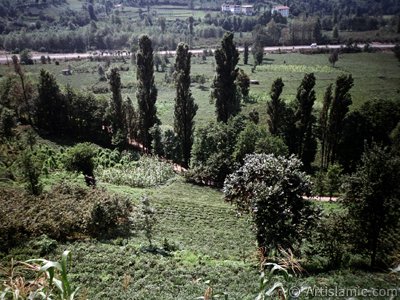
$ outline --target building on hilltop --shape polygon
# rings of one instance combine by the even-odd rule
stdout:
[[[281,16],[285,17],[289,17],[289,8],[288,6],[284,6],[278,5],[280,6],[274,6],[271,11],[271,14],[274,14],[275,12],[280,14]]]
[[[227,13],[231,13],[237,15],[241,14],[248,15],[253,15],[254,13],[254,9],[253,5],[240,5],[228,3],[224,3],[221,7],[221,11]]]

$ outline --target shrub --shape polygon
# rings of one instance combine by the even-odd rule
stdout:
[[[53,187],[49,192],[45,192],[38,196],[28,195],[20,191],[4,189],[0,201],[0,251],[6,250],[22,242],[28,238],[46,234],[49,238],[62,241],[77,238],[81,236],[106,237],[112,234],[128,234],[133,223],[132,218],[133,207],[130,198],[107,193],[105,190],[76,186],[65,183],[62,183]]]
[[[263,247],[267,250],[286,249],[297,249],[303,240],[315,225],[318,215],[318,211],[310,202],[303,199],[303,195],[310,194],[311,183],[309,177],[300,170],[302,166],[300,161],[292,155],[289,159],[263,154],[255,154],[246,156],[243,166],[227,177],[224,184],[224,194],[225,200],[236,205],[239,212],[251,214],[256,230],[256,236],[259,247]]]
[[[65,166],[68,171],[72,171],[80,173],[81,172],[85,177],[85,181],[88,186],[95,185],[94,170],[95,167],[93,159],[96,153],[96,150],[92,144],[88,143],[80,143],[71,148],[68,149],[65,154],[65,158],[64,162]]]

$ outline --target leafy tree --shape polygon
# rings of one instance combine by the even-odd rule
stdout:
[[[9,138],[13,136],[13,132],[12,130],[15,125],[15,117],[13,111],[5,107],[0,107],[0,140],[3,138]]]
[[[60,92],[59,87],[54,76],[47,71],[42,69],[40,73],[38,88],[38,96],[36,100],[36,122],[38,127],[50,133],[56,134],[60,134],[64,133],[67,126],[67,122],[68,108]]]
[[[216,70],[216,74],[213,83],[213,90],[211,96],[216,101],[216,108],[217,120],[226,123],[231,116],[235,116],[240,110],[240,99],[237,95],[235,82],[237,78],[238,70],[236,66],[239,60],[239,53],[233,41],[233,33],[228,32],[224,36],[221,42],[221,46],[215,50]]]
[[[249,47],[248,43],[245,43],[244,47],[243,60],[244,64],[246,65],[248,64],[249,52]]]
[[[326,166],[327,162],[325,161],[326,157],[326,147],[328,136],[328,123],[329,111],[331,104],[333,100],[332,89],[332,84],[330,84],[327,88],[324,95],[323,104],[319,117],[318,121],[319,125],[319,137],[321,144],[321,167],[323,170]]]
[[[33,63],[32,55],[30,51],[27,49],[25,49],[21,51],[20,55],[20,59],[21,63],[25,64],[26,65],[32,65]]]
[[[145,235],[148,240],[151,249],[153,247],[152,242],[153,237],[154,233],[154,228],[157,222],[156,213],[155,208],[151,207],[149,197],[145,196],[141,198],[141,203],[139,209],[139,219],[140,223],[139,225],[141,229],[145,232]]]
[[[110,82],[110,86],[112,94],[112,100],[110,104],[110,116],[112,129],[113,139],[113,145],[123,146],[126,141],[127,131],[125,125],[125,115],[123,102],[121,92],[121,81],[119,72],[117,68],[112,68],[109,78]]]
[[[321,23],[319,17],[316,22],[315,22],[313,35],[316,43],[320,43],[322,40],[322,34],[321,32],[322,28]]]
[[[303,163],[306,170],[311,170],[311,164],[314,160],[317,146],[315,135],[313,130],[314,124],[316,120],[312,113],[313,113],[313,106],[316,99],[314,88],[315,84],[315,77],[313,73],[310,73],[305,75],[297,91],[296,99],[294,104],[296,108],[295,115],[296,136],[297,142],[295,155],[296,153]]]
[[[26,113],[27,111],[27,117],[29,124],[33,125],[32,118],[31,108],[28,97],[27,85],[24,72],[23,71],[19,63],[18,57],[16,55],[12,55],[12,59],[15,73],[18,75],[21,83],[21,88],[23,93],[23,97],[25,108]]]
[[[152,154],[161,156],[164,155],[164,150],[162,142],[162,135],[160,127],[158,124],[156,124],[150,129],[150,133],[152,137]]]
[[[40,195],[42,191],[42,185],[40,181],[41,170],[42,168],[42,163],[38,159],[33,153],[32,150],[26,150],[22,153],[21,162],[21,171],[23,180],[25,183],[26,190],[33,195]]]
[[[257,125],[252,122],[247,122],[246,127],[239,133],[233,154],[232,155],[233,161],[243,164],[243,160],[247,154],[260,153],[288,156],[288,149],[284,142],[282,138],[273,136],[269,133],[265,127]]]
[[[176,162],[180,160],[180,155],[179,155],[181,147],[180,146],[180,141],[174,131],[170,129],[169,129],[164,132],[164,133],[162,137],[162,141],[164,156],[168,159]]]
[[[253,45],[252,49],[255,65],[261,65],[263,61],[264,51],[264,49],[261,43],[259,42],[255,42]]]
[[[359,109],[348,114],[343,121],[343,126],[342,135],[338,143],[337,152],[337,160],[345,167],[345,171],[350,172],[354,171],[361,158],[366,145],[370,145],[374,142],[384,146],[390,146],[392,142],[390,135],[392,131],[400,120],[400,108],[396,101],[385,99],[373,99],[375,100],[365,102]]]
[[[160,26],[160,28],[162,33],[165,33],[166,27],[166,21],[165,17],[160,17],[158,18],[158,22]]]
[[[138,118],[139,136],[140,140],[147,149],[151,151],[151,136],[149,131],[155,124],[159,124],[160,122],[157,116],[156,99],[157,101],[157,90],[154,81],[154,74],[153,51],[151,39],[146,35],[142,35],[139,39],[139,49],[137,53],[137,90],[136,95],[138,102]]]
[[[325,161],[329,164],[335,162],[337,155],[337,149],[340,138],[342,134],[343,125],[343,121],[345,117],[349,110],[349,106],[352,104],[352,100],[351,96],[349,92],[353,85],[353,79],[351,75],[339,75],[336,81],[335,91],[334,95],[329,112],[328,127],[328,137],[326,145],[326,157]]]
[[[191,163],[192,171],[190,169],[188,179],[196,183],[200,183],[210,181],[217,186],[222,186],[224,180],[227,174],[231,173],[234,166],[232,158],[238,136],[245,126],[245,118],[239,114],[238,116],[231,118],[226,124],[221,122],[211,122],[205,126],[198,128],[196,132],[192,152]]]
[[[351,241],[356,248],[357,253],[363,253],[369,257],[371,267],[377,267],[378,263],[390,264],[390,255],[400,252],[400,245],[399,241],[400,231],[400,190],[399,186],[400,178],[400,158],[376,146],[374,146],[364,153],[361,164],[356,173],[346,180],[346,190],[343,202],[348,211],[348,216],[352,223],[349,229],[353,234]]]
[[[175,100],[174,123],[174,131],[176,132],[180,147],[179,155],[180,159],[185,167],[189,167],[190,156],[193,142],[194,122],[194,118],[199,107],[194,102],[190,89],[190,66],[191,54],[187,45],[181,43],[178,45],[175,66],[175,79],[176,95]]]
[[[333,50],[330,55],[329,57],[329,61],[332,65],[334,68],[336,63],[339,59],[339,52],[337,50]]]
[[[334,164],[329,166],[326,172],[325,177],[325,185],[329,194],[330,199],[330,201],[333,195],[333,194],[339,190],[342,181],[341,179],[343,170],[341,166],[338,164]]]
[[[309,177],[300,170],[302,162],[293,156],[288,159],[264,154],[255,154],[246,156],[243,166],[227,177],[223,188],[225,200],[236,205],[238,211],[242,213],[250,213],[255,225],[257,242],[259,247],[265,247],[266,251],[281,248],[286,249],[297,249],[312,227],[316,219],[316,215],[311,203],[303,199],[302,195],[310,193],[311,183]]]
[[[396,44],[394,48],[393,47],[393,51],[394,53],[396,58],[400,61],[400,44]]]
[[[333,39],[338,40],[339,38],[339,31],[337,26],[335,26],[333,30],[333,31],[332,35]]]
[[[65,152],[64,163],[65,167],[67,171],[82,173],[86,182],[87,186],[96,186],[96,180],[94,175],[94,171],[95,165],[93,158],[95,157],[96,153],[95,149],[93,145],[89,143],[81,143],[70,148]]]
[[[282,78],[278,78],[273,82],[270,93],[271,100],[267,102],[267,113],[269,118],[268,121],[268,125],[270,133],[275,136],[283,133],[284,122],[284,118],[286,109],[286,105],[284,101],[280,98],[284,85]]]
[[[90,2],[88,5],[88,11],[90,19],[94,21],[97,21],[97,18],[94,11],[93,5]]]
[[[238,90],[240,94],[240,96],[243,100],[244,102],[248,102],[250,86],[250,79],[248,75],[241,69],[239,69],[239,70],[236,82],[238,87]]]

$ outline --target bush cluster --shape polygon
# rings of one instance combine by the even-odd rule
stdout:
[[[118,185],[126,185],[132,187],[149,187],[162,184],[174,176],[174,172],[171,164],[159,160],[159,159],[147,156],[143,156],[137,161],[125,161],[108,168],[99,167],[96,172],[96,176],[102,181]]]
[[[62,183],[55,186],[49,191],[37,196],[28,195],[21,191],[9,189],[3,189],[0,201],[0,251],[5,251],[28,238],[45,234],[49,237],[60,241],[78,238],[83,236],[106,237],[112,234],[128,234],[133,224],[132,218],[133,206],[129,198],[107,193],[104,189],[94,189]]]

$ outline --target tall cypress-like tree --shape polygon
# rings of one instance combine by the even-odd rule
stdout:
[[[147,35],[142,35],[139,39],[139,49],[137,53],[137,90],[136,95],[138,103],[138,116],[139,138],[145,148],[151,150],[152,139],[149,130],[156,124],[160,122],[157,116],[156,102],[157,98],[157,90],[154,81],[154,67],[152,43],[150,39]]]
[[[332,90],[332,84],[330,84],[327,88],[324,95],[323,104],[322,110],[321,110],[318,122],[319,124],[319,137],[321,144],[321,161],[320,166],[323,170],[327,167],[326,156],[326,149],[328,134],[328,117],[330,107],[333,99]]]
[[[110,76],[110,86],[112,94],[112,100],[111,104],[112,110],[112,122],[113,128],[115,131],[123,128],[123,111],[121,89],[121,80],[119,72],[117,68],[113,68],[111,71]]]
[[[313,73],[310,73],[305,75],[297,91],[295,102],[296,111],[295,116],[296,135],[297,143],[295,152],[302,161],[305,168],[309,170],[311,168],[311,164],[315,157],[317,144],[313,130],[313,126],[316,120],[312,113],[314,104],[316,99],[314,88],[315,84],[315,77]]]
[[[235,116],[240,110],[240,99],[237,94],[235,81],[236,81],[238,70],[236,66],[239,60],[239,53],[233,41],[234,34],[228,31],[224,36],[221,42],[221,46],[215,51],[216,69],[216,73],[213,84],[212,98],[216,101],[216,108],[217,120],[226,123],[231,116]]]
[[[121,80],[120,75],[118,69],[112,68],[110,75],[110,86],[112,94],[112,100],[110,104],[111,112],[110,111],[111,122],[113,133],[113,144],[120,145],[124,144],[126,140],[127,134],[125,123],[125,116],[124,109],[121,92]]]
[[[38,127],[51,133],[55,133],[59,134],[66,130],[67,124],[67,116],[68,116],[66,104],[60,92],[59,87],[54,76],[47,71],[42,69],[40,73],[38,88],[38,96],[36,100],[36,122]]]
[[[186,168],[189,164],[191,150],[193,142],[194,122],[194,118],[199,107],[194,102],[190,89],[190,84],[191,54],[188,45],[180,43],[177,48],[176,54],[175,71],[175,82],[176,92],[174,118],[174,129],[177,135],[179,141],[181,161]]]
[[[343,121],[345,117],[349,110],[349,106],[352,104],[352,100],[351,96],[349,92],[353,85],[353,80],[352,75],[341,75],[336,79],[336,84],[335,91],[333,99],[330,110],[328,122],[328,134],[326,154],[326,163],[334,163],[336,159],[337,148],[341,135],[342,135]]]
[[[245,43],[244,48],[244,55],[243,53],[244,57],[243,55],[244,64],[246,65],[248,64],[249,52],[249,47],[248,43]]]
[[[281,135],[283,130],[285,116],[286,106],[285,102],[280,98],[284,85],[282,78],[277,78],[272,85],[270,94],[271,100],[267,102],[267,113],[269,118],[268,123],[270,133],[275,136],[277,135]]]

